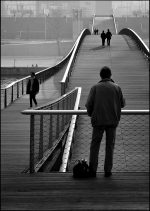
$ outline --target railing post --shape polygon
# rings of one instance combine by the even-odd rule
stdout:
[[[43,155],[43,115],[40,115],[40,134],[39,147],[39,160],[42,159]]]
[[[61,130],[63,130],[63,126],[65,125],[65,114],[63,114],[62,117],[62,126]],[[64,111],[64,99],[62,102],[62,108]]]
[[[59,114],[57,114],[57,121],[56,134],[56,138],[60,137],[59,136]],[[58,111],[59,109],[59,104],[58,102],[57,109]]]
[[[22,96],[24,93],[24,84],[22,79]]]
[[[34,173],[35,172],[34,167],[34,115],[31,114],[30,119],[30,173]]]
[[[17,98],[19,98],[19,82],[17,82]]]
[[[4,98],[4,108],[8,107],[7,106],[7,89],[5,89]]]
[[[11,102],[13,102],[13,84],[12,86],[12,93],[11,98]]]
[[[61,95],[64,95],[65,93],[65,83],[63,82],[61,82]]]
[[[52,124],[53,120],[53,116],[51,113],[50,117],[49,130],[49,143],[48,148],[51,148],[53,139],[53,129]]]

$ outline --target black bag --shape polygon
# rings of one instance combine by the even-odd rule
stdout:
[[[86,160],[78,160],[78,163],[75,164],[73,168],[73,177],[76,178],[87,178],[89,175],[89,167]]]

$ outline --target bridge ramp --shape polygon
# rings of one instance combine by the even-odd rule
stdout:
[[[120,35],[113,35],[112,38],[110,47],[106,46],[104,49],[101,45],[101,40],[99,36],[91,35],[93,36],[86,36],[82,44],[75,62],[70,80],[69,86],[68,90],[72,89],[75,87],[82,87],[82,91],[80,105],[81,109],[85,109],[85,105],[91,86],[98,82],[100,79],[99,73],[101,68],[104,66],[109,66],[112,71],[112,77],[115,82],[122,88],[123,93],[126,100],[126,109],[149,109],[149,65],[147,61],[139,50],[136,45],[129,37]]]
[[[92,36],[86,36],[79,52],[75,63],[70,81],[69,89],[76,87],[82,87],[82,91],[80,105],[80,109],[85,109],[85,105],[91,86],[100,80],[99,72],[102,67],[106,65],[110,67],[112,71],[112,77],[117,84],[121,87],[126,101],[126,105],[125,109],[149,109],[149,68],[148,63],[133,41],[128,36],[113,35],[111,42],[111,46],[109,47],[102,48],[100,38],[94,35]],[[148,130],[148,117],[133,118],[129,117],[122,117],[120,124],[117,130],[117,136],[116,140],[114,166],[113,171],[119,172],[130,171],[148,171],[148,151],[149,145]],[[72,158],[68,169],[71,171],[75,161],[82,158],[89,159],[89,153],[92,134],[92,129],[90,119],[88,116],[83,116],[79,115],[73,148]],[[104,134],[99,155],[99,162],[98,171],[103,171],[104,158],[105,152],[105,136]],[[122,134],[122,128],[126,129],[127,133]],[[138,132],[142,129],[142,132]]]

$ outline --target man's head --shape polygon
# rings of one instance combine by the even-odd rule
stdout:
[[[34,72],[30,72],[32,73],[30,74],[33,79],[35,77],[35,73]]]
[[[106,66],[105,66],[101,68],[100,73],[100,77],[103,79],[107,78],[111,78],[111,74],[112,76],[110,68]]]

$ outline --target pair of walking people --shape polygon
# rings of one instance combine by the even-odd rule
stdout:
[[[102,31],[101,36],[102,42],[102,46],[105,46],[105,39],[107,39],[107,45],[110,46],[110,42],[112,35],[112,34],[109,29],[108,29],[106,33],[105,34],[104,30]]]

